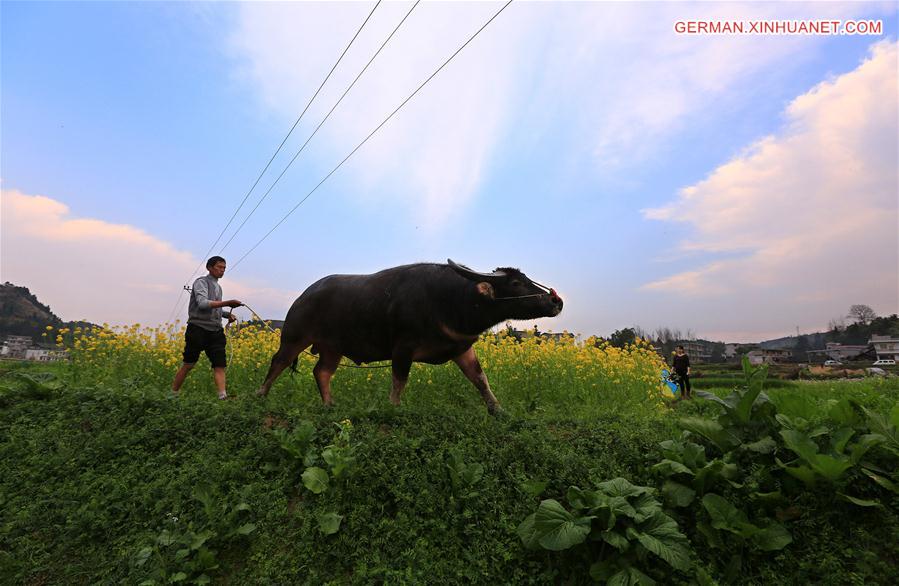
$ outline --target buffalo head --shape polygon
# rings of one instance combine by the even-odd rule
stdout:
[[[562,311],[563,301],[554,290],[533,281],[518,269],[512,268],[497,268],[493,273],[481,273],[448,259],[448,264],[456,273],[477,284],[477,290],[498,311],[504,314],[504,319],[533,319],[541,317],[554,317]]]

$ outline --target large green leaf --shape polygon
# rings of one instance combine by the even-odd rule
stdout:
[[[755,442],[747,443],[742,445],[742,448],[756,453],[767,454],[773,453],[777,447],[777,443],[769,436],[765,436],[765,437]]]
[[[545,490],[548,485],[548,481],[530,480],[519,483],[520,488],[530,497],[535,498],[539,496]]]
[[[850,427],[842,427],[834,431],[831,437],[831,446],[834,452],[838,454],[842,454],[847,444],[856,431]]]
[[[652,491],[647,487],[636,486],[623,478],[619,477],[614,479],[596,484],[597,488],[607,495],[610,496],[626,497],[635,496]]]
[[[639,542],[648,550],[667,562],[671,566],[679,570],[686,570],[692,567],[686,538],[679,530],[675,521],[663,513],[659,512],[640,526],[637,535]]]
[[[776,551],[782,549],[787,545],[792,542],[792,538],[789,532],[781,525],[777,523],[772,524],[752,534],[751,538],[754,545],[758,548],[764,551]]]
[[[614,496],[607,499],[607,505],[611,511],[613,513],[618,516],[624,516],[632,519],[636,517],[636,509],[630,504],[626,498],[618,496]]]
[[[784,440],[787,447],[798,455],[807,462],[811,464],[815,459],[818,452],[818,448],[817,444],[805,434],[800,431],[793,429],[780,430],[780,434]]]
[[[585,490],[575,486],[570,486],[566,496],[569,504],[574,507],[580,509],[591,509],[605,505],[606,497],[597,491]]]
[[[649,518],[662,511],[661,503],[651,494],[643,494],[630,501],[635,511],[634,519],[639,523]]]
[[[819,474],[829,481],[833,482],[840,478],[853,464],[848,457],[842,456],[833,456],[825,454],[818,454],[811,463],[813,469]]]
[[[745,514],[734,506],[724,498],[714,493],[710,493],[705,495],[702,500],[702,505],[709,514],[714,528],[728,531],[737,535],[744,537],[749,537],[759,529],[749,522]]]
[[[532,513],[531,515],[527,516],[517,528],[516,531],[518,535],[527,549],[537,549],[539,546],[539,540],[540,534],[536,531],[535,522],[536,513]]]
[[[873,447],[886,441],[887,438],[880,434],[867,434],[860,437],[858,441],[850,448],[850,460],[853,464],[857,464],[865,454],[869,450]]]
[[[698,417],[684,417],[679,422],[681,427],[691,432],[706,438],[710,441],[723,452],[727,452],[733,449],[740,444],[740,440],[732,433],[724,428],[717,422],[709,419]]]
[[[732,398],[734,394],[728,395],[727,400],[719,397],[714,393],[700,390],[695,392],[695,395],[700,398],[711,401],[720,405],[728,412],[732,411],[736,404],[736,403]]]
[[[629,550],[630,543],[626,537],[615,531],[605,531],[601,534],[603,540],[622,552]]]
[[[334,512],[330,512],[318,515],[317,516],[318,526],[322,534],[329,535],[336,533],[339,529],[343,518],[344,517]]]
[[[761,396],[763,383],[754,376],[747,390],[739,394],[739,400],[734,413],[739,422],[744,424],[749,422],[751,418],[753,406]],[[766,396],[762,400],[763,403],[768,400]]]
[[[684,443],[683,450],[683,457],[682,462],[693,470],[706,464],[706,455],[704,446],[689,441]]]
[[[652,469],[660,473],[664,476],[672,476],[676,474],[694,475],[694,472],[682,463],[668,459],[664,459],[653,465]]]
[[[884,447],[899,457],[899,402],[894,406],[890,412],[889,417],[871,410],[855,402],[855,406],[863,411],[867,417],[867,422],[871,431],[878,434],[884,438]]]
[[[696,476],[692,484],[694,489],[703,494],[722,479],[733,480],[739,476],[739,470],[735,464],[727,463],[720,459],[714,459],[696,473]]]
[[[668,479],[663,485],[661,491],[667,502],[676,507],[686,507],[694,500],[696,493],[693,489]]]
[[[329,477],[326,471],[318,467],[310,467],[305,470],[302,475],[302,481],[305,487],[314,493],[319,494],[325,491],[328,487]]]
[[[810,468],[804,465],[800,465],[793,467],[788,466],[777,460],[779,466],[792,476],[800,480],[809,486],[815,485],[816,476],[815,472]]]
[[[828,418],[841,425],[851,427],[857,425],[860,421],[858,413],[853,407],[850,401],[844,398],[831,404],[828,410]]]
[[[592,517],[584,517],[576,518],[554,499],[549,499],[541,502],[535,515],[534,524],[536,532],[540,535],[539,543],[543,548],[555,551],[567,549],[584,541],[589,533]]]

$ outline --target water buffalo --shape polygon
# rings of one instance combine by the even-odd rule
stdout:
[[[272,359],[267,375],[257,394],[265,396],[279,375],[310,345],[319,358],[313,373],[324,404],[332,404],[330,381],[343,355],[358,363],[391,360],[393,380],[390,402],[398,405],[413,362],[440,364],[452,359],[480,392],[489,412],[493,414],[500,408],[472,347],[481,332],[507,319],[531,319],[558,315],[564,303],[555,291],[529,279],[517,268],[499,268],[488,274],[476,272],[449,259],[447,264],[424,263],[401,266],[366,275],[330,275],[314,283],[294,302],[287,314],[281,334],[280,348]]]

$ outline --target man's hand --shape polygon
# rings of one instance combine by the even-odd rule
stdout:
[[[224,301],[223,305],[228,307],[235,308],[243,306],[243,304],[241,301],[234,299],[230,299],[232,300]]]
[[[227,317],[229,325],[231,323],[232,323],[237,320],[237,317],[233,315],[234,314],[230,312],[224,315]]]

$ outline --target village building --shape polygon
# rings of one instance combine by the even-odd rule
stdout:
[[[684,347],[685,352],[690,358],[691,363],[705,363],[710,362],[712,353],[712,343],[700,340],[682,340],[675,343]]]
[[[792,361],[792,351],[787,349],[758,349],[752,350],[745,354],[751,365],[774,364],[780,364]]]
[[[4,341],[0,353],[0,358],[18,360],[23,360],[47,362],[51,361],[64,360],[66,357],[66,351],[53,345],[41,344],[34,344],[32,338],[28,336],[8,335]]]
[[[25,359],[27,351],[32,345],[32,338],[28,336],[8,335],[4,341],[0,353],[4,358],[17,359]]]
[[[899,361],[899,337],[884,335],[872,335],[869,344],[873,346],[878,360],[889,359]]]
[[[850,361],[864,359],[866,354],[869,350],[869,345],[846,345],[834,342],[827,342],[825,349],[819,350],[808,350],[807,354],[810,362],[823,362],[827,360],[834,360],[840,362]]]

